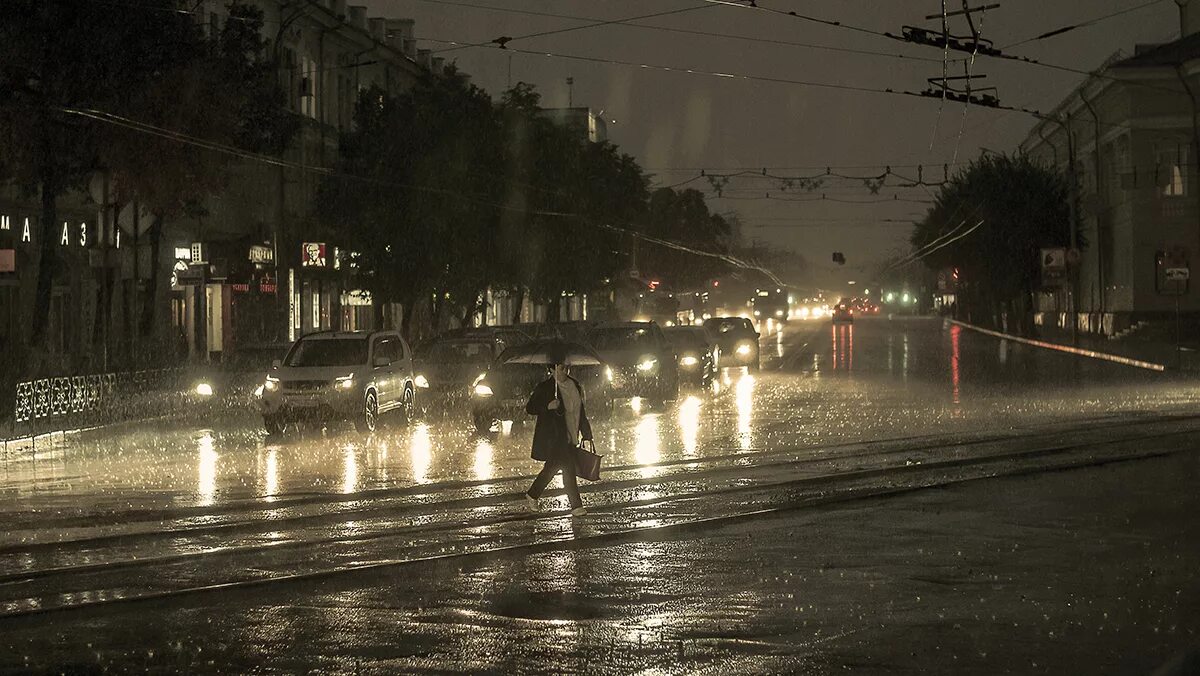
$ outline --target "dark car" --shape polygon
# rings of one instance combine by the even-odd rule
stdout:
[[[599,324],[587,333],[587,343],[595,349],[613,371],[613,385],[615,393],[622,396],[640,396],[656,402],[677,399],[679,388],[679,374],[676,352],[656,322],[620,322],[616,323]]]
[[[472,386],[475,380],[489,369],[507,345],[503,340],[493,337],[472,338],[440,338],[423,344],[414,355],[415,382],[418,388],[421,413],[426,414],[433,412],[441,412],[452,406],[465,403],[469,400]]]
[[[750,319],[742,317],[714,317],[704,322],[704,328],[717,343],[719,350],[719,367],[746,366],[753,370],[758,370],[760,366],[759,335]]]
[[[184,397],[210,411],[224,409],[249,409],[261,393],[261,387],[274,361],[283,359],[291,344],[284,343],[276,344],[244,345],[224,356],[221,362],[191,368],[184,382],[185,388]]]
[[[527,417],[525,406],[534,387],[548,377],[549,369],[546,365],[514,364],[505,363],[506,353],[500,356],[487,371],[476,379],[471,385],[471,410],[472,420],[477,431],[486,432],[503,420],[522,421]],[[584,390],[589,416],[600,418],[610,415],[613,409],[612,372],[607,366],[575,366],[570,369],[571,375],[579,381]]]
[[[506,347],[522,344],[531,341],[532,337],[524,331],[512,326],[485,326],[483,327],[468,327],[450,330],[440,334],[437,338],[482,338],[500,341]]]
[[[692,383],[703,385],[712,381],[718,371],[719,349],[707,332],[700,326],[680,326],[663,328],[664,333],[676,352],[679,373],[682,380]]]
[[[840,302],[832,309],[832,321],[835,323],[852,323],[854,318],[854,311],[851,306],[844,302]]]

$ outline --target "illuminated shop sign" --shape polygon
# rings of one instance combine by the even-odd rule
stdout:
[[[56,237],[60,246],[68,248],[89,248],[102,244],[98,227],[87,221],[63,221],[60,227],[50,232],[49,236]],[[0,214],[0,233],[7,233],[21,244],[32,244],[36,220],[27,216],[15,216],[8,214]],[[114,235],[115,248],[120,248],[120,233],[118,229]]]
[[[325,243],[311,243],[307,242],[302,245],[302,250],[301,267],[327,267],[327,247]]]
[[[274,262],[274,252],[271,247],[262,245],[252,245],[249,250],[249,261],[256,264],[268,264]]]

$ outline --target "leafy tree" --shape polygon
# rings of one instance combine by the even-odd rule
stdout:
[[[1039,255],[1041,247],[1066,246],[1069,240],[1068,183],[1063,175],[1022,155],[1002,156],[992,154],[979,157],[943,187],[923,221],[917,224],[910,241],[917,251],[924,252],[924,262],[933,269],[958,268],[960,302],[974,321],[996,324],[1002,311],[1024,323],[1030,309],[1032,295],[1039,285]]]
[[[519,237],[521,254],[515,260],[520,284],[528,288],[533,300],[549,304],[548,319],[557,321],[562,292],[588,292],[618,272],[625,262],[626,236],[603,227],[612,225],[626,230],[642,223],[648,192],[646,177],[633,158],[620,153],[610,142],[591,143],[576,131],[554,123],[538,113],[539,96],[531,86],[521,82],[503,96],[501,107],[506,126],[508,160],[509,204],[520,204],[524,217],[509,225],[509,237]]]
[[[375,88],[364,93],[357,104],[354,130],[344,135],[341,146],[340,174],[323,183],[319,208],[324,218],[339,224],[339,234],[348,246],[361,254],[359,265],[362,285],[380,302],[401,302],[405,309],[404,330],[409,332],[412,307],[429,293],[435,300],[435,310],[440,317],[448,293],[452,299],[473,299],[496,276],[494,250],[501,193],[502,150],[499,119],[488,96],[451,67],[443,75],[425,74],[411,90],[394,98]]]
[[[733,244],[733,233],[729,222],[720,215],[710,213],[702,192],[690,189],[679,191],[663,187],[650,196],[645,228],[647,234],[701,250],[717,253],[729,253]],[[664,280],[672,287],[683,290],[699,287],[708,279],[719,275],[727,269],[727,264],[715,259],[676,250],[650,246],[645,248],[640,267],[653,276]]]
[[[30,194],[41,193],[41,217],[36,239],[39,249],[37,282],[28,344],[40,345],[47,325],[51,287],[59,265],[54,234],[58,198],[84,184],[97,170],[113,174],[119,200],[137,199],[163,217],[173,216],[221,187],[229,157],[133,128],[144,122],[186,135],[260,151],[284,147],[294,128],[281,110],[279,94],[270,84],[271,65],[261,59],[261,12],[239,2],[229,6],[230,20],[220,35],[208,40],[180,0],[140,0],[121,12],[103,3],[62,0],[7,0],[0,7],[0,178],[13,180]],[[108,122],[72,114],[71,110],[98,111]]]

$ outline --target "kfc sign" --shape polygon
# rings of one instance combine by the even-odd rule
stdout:
[[[304,243],[302,246],[302,256],[301,267],[327,267],[327,247],[325,243]]]

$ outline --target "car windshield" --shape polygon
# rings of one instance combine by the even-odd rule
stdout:
[[[703,329],[699,329],[690,327],[683,327],[685,328],[665,329],[664,332],[668,340],[675,346],[693,349],[701,349],[705,347],[706,341]]]
[[[475,363],[486,364],[492,356],[492,346],[490,342],[481,342],[435,342],[425,347],[419,357],[423,361],[434,363],[455,364]]]
[[[733,332],[749,332],[751,328],[748,320],[743,318],[723,318],[721,319],[714,319],[709,321],[709,326],[717,332],[722,334]]]
[[[303,339],[296,343],[284,362],[286,366],[297,367],[356,366],[367,362],[367,341],[365,337],[354,337],[352,338],[335,338]]]
[[[630,327],[597,328],[588,334],[588,340],[594,348],[598,350],[627,348],[634,347],[642,347],[649,348],[655,345],[649,328]]]

